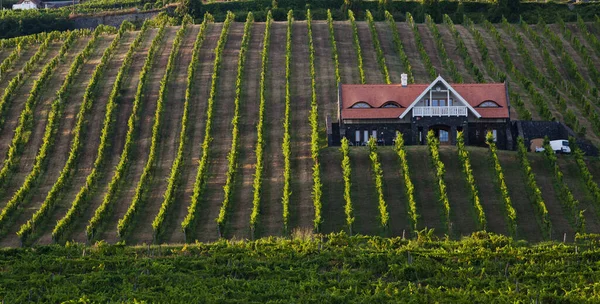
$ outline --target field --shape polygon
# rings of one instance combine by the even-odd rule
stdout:
[[[600,144],[599,88],[600,82],[600,22],[543,24],[453,24],[447,18],[443,24],[402,22],[330,21],[251,22],[234,22],[231,15],[225,22],[153,27],[147,22],[142,29],[99,30],[38,38],[46,44],[23,41],[19,53],[10,47],[0,50],[0,89],[10,93],[0,101],[0,247],[104,240],[110,244],[121,241],[133,245],[216,241],[220,238],[243,239],[288,235],[295,231],[340,232],[371,235],[413,237],[417,231],[433,227],[435,235],[458,239],[481,229],[534,242],[546,240],[573,241],[576,232],[600,233],[600,161],[592,157],[560,156],[553,163],[548,154],[523,154],[472,147],[349,147],[349,183],[344,182],[343,153],[338,147],[325,147],[325,116],[337,117],[337,74],[341,83],[369,83],[400,82],[400,73],[408,72],[416,83],[429,82],[439,73],[452,82],[509,81],[513,119],[560,120],[596,144]],[[445,166],[445,175],[436,174],[439,165]],[[463,169],[468,161],[472,172]],[[437,185],[446,184],[444,192]]]

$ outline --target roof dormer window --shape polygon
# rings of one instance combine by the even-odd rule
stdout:
[[[371,106],[367,103],[363,101],[360,101],[351,106],[351,108],[371,108]]]
[[[500,106],[494,101],[490,100],[486,100],[477,106],[477,107],[482,108],[499,108]]]

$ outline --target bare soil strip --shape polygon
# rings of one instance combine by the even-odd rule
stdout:
[[[416,83],[425,83],[431,80],[427,71],[426,70],[416,46],[414,35],[412,30],[406,22],[397,22],[396,25],[398,29],[403,45],[405,52],[408,57],[413,71],[413,75]],[[392,37],[387,39],[393,39]]]
[[[187,69],[191,60],[193,47],[199,28],[200,27],[188,28],[188,29],[182,40],[180,48],[176,58],[172,76],[169,80],[169,84],[167,88],[164,111],[158,138],[159,141],[155,166],[151,172],[152,176],[150,179],[150,192],[136,222],[135,232],[131,235],[130,240],[131,244],[140,244],[144,243],[148,244],[153,241],[153,232],[152,223],[160,209],[168,183],[169,174],[179,146],[179,137],[184,104],[187,78]],[[180,27],[170,27],[167,29],[177,32]]]
[[[506,182],[512,203],[517,215],[517,233],[516,238],[535,242],[543,240],[543,235],[533,206],[529,198],[526,181],[524,179],[521,166],[514,151],[498,151],[498,156],[506,178]]]
[[[569,187],[573,195],[580,203],[580,209],[585,210],[584,215],[586,221],[585,224],[585,230],[589,233],[600,233],[600,217],[598,214],[598,209],[595,205],[591,194],[588,190],[580,175],[579,169],[573,158],[567,157],[560,157],[558,163],[561,169],[565,181]]]
[[[455,27],[459,33],[464,43],[467,48],[467,51],[474,64],[478,67],[484,76],[485,82],[495,82],[495,80],[488,72],[484,62],[483,63],[482,57],[478,50],[477,45],[470,31],[462,25],[456,24]]]
[[[85,137],[91,140],[86,141],[82,148],[82,152],[77,162],[77,168],[74,173],[70,187],[66,188],[64,196],[57,204],[56,210],[53,216],[56,218],[51,222],[55,222],[62,218],[74,200],[77,194],[86,181],[87,177],[93,168],[93,164],[96,158],[99,140],[105,115],[106,103],[111,92],[114,81],[128,49],[128,45],[121,43],[107,66],[105,74],[100,81],[100,86],[90,112],[92,115],[88,120],[85,133]],[[51,241],[51,228],[48,232],[41,237],[40,243],[45,244]],[[79,226],[79,230],[85,229],[86,220],[85,223]],[[154,86],[149,86],[158,89],[158,85]],[[79,222],[77,222],[75,227],[78,227]]]
[[[339,232],[343,230],[348,232],[345,213],[344,186],[344,182],[341,169],[342,155],[338,147],[331,147],[322,150],[320,156],[322,170],[323,192],[323,223],[321,227],[323,233]],[[356,200],[353,196],[353,205]]]
[[[438,74],[440,74],[449,81],[454,81],[450,76],[448,72],[445,70],[441,60],[439,56],[438,51],[435,45],[434,38],[432,34],[426,24],[417,24],[420,36],[426,51],[430,59],[432,64],[436,70]],[[418,50],[416,55],[419,55]]]
[[[50,44],[46,53],[36,66],[31,74],[24,80],[22,85],[16,91],[12,96],[12,100],[8,101],[8,108],[6,112],[6,117],[4,125],[2,129],[0,129],[0,169],[4,167],[4,161],[6,158],[9,147],[14,136],[14,132],[19,122],[20,115],[24,108],[34,83],[38,78],[46,62],[49,61],[56,56],[59,52],[61,45],[55,42]],[[10,198],[14,191],[14,187],[9,180],[4,189],[0,189],[0,207],[3,207]],[[3,90],[0,94],[4,94]],[[30,163],[31,167],[34,163]]]
[[[508,228],[506,224],[506,209],[496,180],[494,168],[491,166],[488,149],[484,148],[469,147],[470,159],[476,183],[479,193],[479,197],[486,216],[487,226],[487,230],[496,233],[508,235]]]
[[[470,195],[470,191],[467,184],[458,155],[456,147],[440,146],[440,160],[444,163],[445,173],[444,180],[446,184],[448,197],[450,204],[450,219],[452,223],[452,229],[451,234],[459,239],[463,236],[467,236],[477,230],[477,218]]]
[[[77,40],[67,54],[65,60],[58,65],[54,73],[50,78],[37,103],[34,114],[33,128],[29,142],[25,145],[23,154],[19,162],[19,167],[8,188],[7,194],[11,195],[19,189],[27,176],[31,171],[38,151],[42,144],[47,121],[47,116],[51,109],[52,104],[56,96],[54,89],[60,87],[69,70],[73,60],[86,46],[90,38],[86,37]],[[30,192],[34,198],[20,208],[16,221],[12,223],[6,236],[0,243],[0,246],[7,246],[14,247],[20,244],[19,238],[16,234],[22,224],[26,223],[30,219],[34,212],[38,210],[44,199],[38,200],[39,194],[45,195],[53,185],[46,186],[45,180],[49,178],[53,181],[59,174],[62,166],[68,157],[68,142],[70,141],[69,130],[66,135],[57,137],[51,153],[45,173],[42,175],[40,187],[31,189]],[[73,114],[67,111],[74,107],[70,104],[66,104],[65,111],[61,120],[69,119]],[[62,144],[67,147],[66,152],[60,153]],[[6,199],[11,199],[7,196]]]
[[[365,75],[366,83],[371,84],[384,84],[385,80],[377,61],[376,54],[372,40],[371,33],[368,24],[365,22],[357,22],[357,26],[360,44],[362,53]]]
[[[435,235],[442,236],[447,232],[443,220],[444,216],[438,192],[433,169],[430,156],[426,146],[406,146],[407,160],[410,167],[410,175],[414,183],[415,188],[414,192],[417,205],[417,212],[419,216],[418,223],[418,229],[428,228],[434,230]]]
[[[469,69],[466,67],[464,59],[459,55],[457,48],[457,44],[454,37],[446,25],[442,24],[437,25],[439,31],[442,38],[443,44],[449,59],[453,61],[458,71],[462,76],[465,83],[472,83],[476,82],[473,75],[471,74]]]
[[[341,82],[347,84],[360,84],[360,78],[358,68],[358,63],[356,55],[356,51],[353,44],[352,35],[352,30],[349,21],[334,21],[334,34],[338,52],[338,56]],[[300,47],[298,44],[293,44],[292,49]]]
[[[503,71],[506,75],[510,75],[509,74],[506,69],[506,66],[500,54],[500,50],[496,44],[495,40],[492,38],[486,29],[480,26],[476,25],[476,29],[480,32],[488,48],[490,59],[495,63],[498,70]],[[512,90],[523,98],[527,100],[528,93],[525,92],[522,87],[508,76],[509,85]],[[532,102],[525,102],[525,107],[531,112],[533,120],[540,120],[540,117],[535,107]],[[510,45],[506,43],[507,41],[505,40],[506,47],[514,54],[519,54],[515,48],[511,49]],[[518,117],[514,106],[510,113],[511,117]],[[523,66],[520,64],[515,60],[513,60],[515,66]],[[520,56],[514,56],[513,59],[515,59]]]
[[[529,153],[528,158],[533,171],[535,175],[536,182],[542,193],[542,196],[547,208],[552,226],[552,231],[551,240],[563,241],[563,234],[567,232],[567,240],[571,242],[573,239],[575,231],[570,224],[566,214],[564,210],[554,187],[554,169],[550,167],[544,155],[540,154]],[[572,219],[574,223],[574,218]]]
[[[214,51],[222,29],[222,24],[210,24],[206,30],[204,39],[199,56],[199,60],[195,77],[193,81],[195,85],[193,89],[189,107],[189,118],[188,127],[190,139],[189,144],[185,151],[183,162],[184,166],[181,173],[182,181],[177,191],[177,200],[179,203],[173,206],[172,217],[168,218],[165,224],[165,239],[172,243],[183,243],[184,239],[180,224],[185,218],[192,194],[199,160],[201,155],[201,150],[204,137],[204,128],[206,120],[206,107],[209,94],[211,78],[214,62]]]
[[[352,174],[351,177],[351,195],[354,209],[355,223],[354,221],[353,233],[367,235],[378,235],[382,233],[380,222],[377,197],[377,192],[375,187],[371,161],[369,157],[369,151],[368,147],[354,147],[350,149],[349,158],[350,156]],[[341,213],[339,216],[344,217]]]
[[[265,162],[261,208],[261,222],[255,236],[268,235],[280,236],[283,232],[283,215],[282,198],[284,161],[282,152],[283,132],[283,125],[285,110],[285,66],[286,46],[284,42],[287,38],[287,22],[273,22],[271,26],[271,40],[269,54],[269,66],[266,83],[266,92],[265,133],[266,142],[265,149]],[[313,34],[315,31],[315,22],[313,22]]]
[[[411,232],[410,223],[408,215],[408,199],[406,195],[406,189],[403,177],[400,175],[401,169],[399,161],[399,157],[393,147],[379,147],[378,150],[383,171],[384,183],[384,195],[388,208],[390,217],[389,226],[389,236],[404,236],[409,237]]]
[[[330,40],[328,23],[325,21],[313,21],[312,25],[313,39],[315,50],[316,87],[320,130],[326,130],[325,122],[328,115],[332,120],[337,121],[338,108],[337,99],[337,86],[335,76],[335,68],[333,59],[331,53],[332,48]],[[335,147],[322,150],[320,157],[321,167],[321,175],[323,186],[322,206],[323,220],[322,230],[328,232],[339,231],[345,228],[345,223],[344,208],[345,202],[343,198],[344,188],[341,165],[341,154],[338,147]],[[321,132],[320,137],[323,142],[327,140],[326,132]]]
[[[250,39],[246,56],[243,84],[243,91],[240,102],[239,139],[239,156],[237,169],[229,212],[229,224],[224,235],[236,239],[250,239],[250,216],[253,206],[253,184],[257,161],[255,150],[258,135],[256,127],[258,123],[260,96],[260,77],[262,62],[261,55],[263,47],[262,43],[264,38],[265,23],[256,23],[252,26]],[[274,68],[273,63],[269,62],[268,70]],[[271,109],[265,105],[265,112],[270,113]],[[271,99],[269,92],[265,92],[267,100]],[[277,39],[272,39],[273,44],[278,44]],[[269,61],[273,55],[269,54]],[[262,215],[258,221],[262,221]],[[284,43],[278,43],[285,46]]]
[[[293,23],[292,47],[291,100],[290,114],[291,118],[291,188],[292,194],[290,202],[290,230],[296,228],[304,230],[312,230],[314,217],[314,207],[312,199],[312,188],[313,184],[312,173],[313,163],[310,150],[311,140],[310,136],[311,130],[309,122],[311,83],[309,63],[308,31],[306,21]]]
[[[382,50],[384,54],[389,73],[390,79],[393,83],[401,83],[401,74],[407,72],[401,61],[400,57],[397,53],[395,48],[392,30],[386,22],[375,22],[376,30],[377,30]]]
[[[156,106],[156,99],[158,87],[150,85],[146,87],[145,97],[142,102],[139,126],[133,147],[132,159],[128,168],[125,173],[127,177],[118,191],[120,193],[114,206],[113,214],[104,226],[105,230],[99,239],[103,238],[110,243],[118,242],[117,229],[118,220],[124,216],[135,193],[135,187],[140,176],[147,158],[150,141],[151,131],[154,113]],[[119,103],[125,107],[132,108],[139,81],[139,77],[152,41],[158,32],[158,29],[149,29],[142,41],[138,50],[134,52],[132,63],[130,70],[130,74],[124,82]],[[148,79],[152,82],[160,81],[168,57],[168,53],[165,54],[166,50],[161,50],[156,61],[151,69],[150,75]],[[103,194],[98,194],[99,198],[94,199],[104,199]],[[152,93],[155,98],[153,101],[151,98]],[[100,188],[104,192],[104,187]]]
[[[245,23],[233,22],[229,30],[229,36],[224,48],[216,99],[214,104],[213,139],[211,143],[209,162],[205,188],[199,204],[199,216],[197,222],[197,239],[202,242],[213,241],[219,238],[216,221],[224,196],[223,187],[226,182],[226,174],[228,167],[227,155],[231,146],[231,136],[235,91],[235,86],[239,53]],[[252,64],[249,59],[246,64]]]

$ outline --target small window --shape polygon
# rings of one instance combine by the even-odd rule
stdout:
[[[380,107],[383,108],[401,108],[401,106],[397,103],[394,101],[387,101],[384,105]]]
[[[361,101],[362,102],[358,102],[351,106],[351,108],[371,108],[371,107],[368,103]]]
[[[496,102],[489,100],[483,102],[477,107],[484,108],[496,108],[500,107]]]

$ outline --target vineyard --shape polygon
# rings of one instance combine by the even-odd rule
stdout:
[[[439,74],[453,83],[508,81],[512,119],[561,121],[598,146],[600,142],[600,17],[593,22],[521,23],[476,24],[466,16],[460,25],[447,16],[437,25],[429,15],[420,24],[408,13],[402,23],[387,12],[385,21],[376,21],[368,10],[365,21],[357,21],[351,11],[347,21],[334,21],[330,12],[325,20],[314,20],[309,9],[305,21],[295,21],[290,11],[287,21],[277,21],[269,14],[259,23],[251,12],[246,16],[227,15],[224,22],[216,22],[208,13],[200,25],[185,17],[181,26],[171,26],[148,20],[139,29],[127,22],[117,29],[109,27],[60,33],[56,32],[3,40],[0,48],[0,248],[72,242],[89,243],[166,244],[225,239],[257,239],[268,236],[342,232],[353,234],[413,238],[420,232],[457,240],[481,229],[533,242],[552,240],[573,242],[576,233],[600,233],[600,160],[585,156],[578,150],[568,156],[549,153],[528,153],[520,138],[517,152],[498,150],[490,136],[488,148],[466,146],[460,133],[457,147],[439,145],[432,133],[428,146],[405,146],[400,135],[393,146],[378,146],[374,140],[364,147],[352,147],[344,140],[341,147],[327,147],[325,117],[337,117],[337,86],[341,83],[400,83],[401,74],[406,72],[410,83],[428,83]]]

